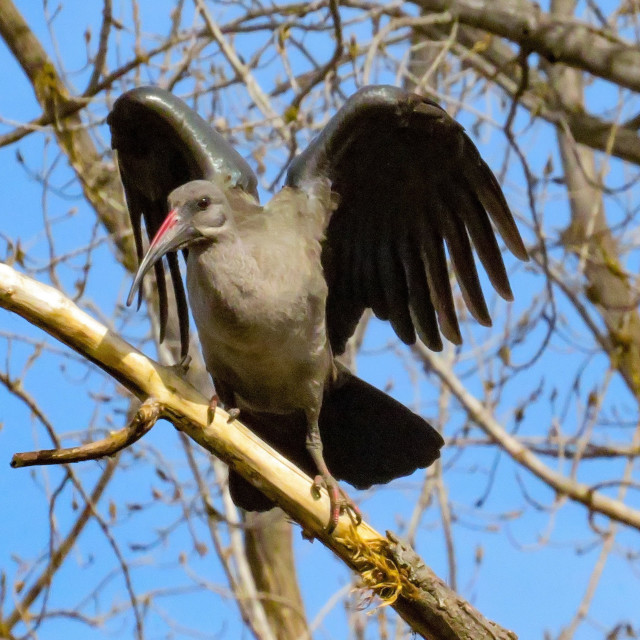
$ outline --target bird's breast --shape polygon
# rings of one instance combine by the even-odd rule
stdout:
[[[285,412],[305,406],[310,380],[326,379],[331,362],[324,322],[327,289],[320,265],[285,250],[270,257],[276,264],[261,264],[250,254],[214,246],[197,254],[189,254],[187,281],[190,304],[199,335],[207,367],[214,380],[226,383],[248,406],[261,411]]]

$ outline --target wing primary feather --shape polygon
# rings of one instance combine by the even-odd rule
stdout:
[[[451,183],[441,183],[440,188],[443,200],[464,222],[472,242],[493,286],[500,295],[507,300],[511,300],[513,297],[499,247],[488,217],[484,208],[469,184],[462,181],[458,180]]]
[[[364,292],[358,290],[355,281],[358,273],[355,254],[361,241],[358,216],[333,216],[328,228],[322,256],[323,265],[329,288],[329,293],[326,305],[328,335],[333,353],[338,355],[344,352],[348,340],[353,333],[364,310]]]
[[[425,215],[418,218],[421,227],[419,236],[421,245],[421,257],[425,267],[428,286],[431,293],[431,299],[436,312],[441,332],[450,342],[461,345],[462,339],[454,306],[442,236],[436,227],[427,224]],[[430,198],[433,205],[437,206],[434,198]],[[437,217],[438,212],[434,210],[433,215]]]
[[[434,306],[431,300],[431,296],[426,278],[425,268],[420,257],[420,247],[407,238],[401,245],[402,258],[408,289],[408,301],[410,315],[419,338],[429,348],[434,351],[441,351],[443,347]]]
[[[358,266],[357,256],[359,237],[359,228],[358,221],[349,216],[342,216],[337,218],[341,223],[340,227],[336,229],[337,233],[333,234],[333,243],[343,247],[343,253],[340,257],[340,281],[342,282],[345,299],[352,300],[356,299],[357,293],[355,282]]]
[[[512,300],[513,296],[499,246],[485,210],[475,193],[470,189],[469,185],[459,184],[455,190],[455,205],[465,221],[471,240],[481,262],[495,290],[506,300]]]
[[[351,299],[349,271],[351,267],[351,254],[352,244],[344,240],[349,236],[344,232],[349,222],[348,218],[335,218],[336,228],[328,227],[327,235],[323,248],[322,258],[325,275],[330,290],[335,290],[336,294],[345,299]]]
[[[327,280],[330,291],[327,305],[328,327],[333,348],[344,345],[364,308],[369,306],[380,319],[388,318],[399,337],[409,343],[416,334],[433,350],[442,348],[441,334],[456,345],[462,341],[453,298],[445,243],[468,311],[484,326],[491,323],[480,284],[471,242],[497,293],[509,300],[512,293],[492,225],[500,232],[507,247],[519,258],[527,260],[527,253],[499,184],[463,127],[433,101],[391,86],[365,87],[352,96],[308,147],[291,162],[286,185],[297,187],[320,175],[329,178],[341,201],[330,222],[323,251],[334,273]]]
[[[159,314],[159,322],[160,326],[159,333],[159,341],[161,344],[164,340],[168,318],[168,303],[166,283],[163,264],[163,260],[158,260],[154,265],[154,271],[156,279],[156,283],[158,292]]]
[[[471,188],[477,195],[494,222],[510,251],[519,259],[528,260],[528,255],[521,238],[503,193],[495,176],[487,164],[482,158],[477,148],[465,132],[463,127],[449,116],[441,107],[427,99],[423,99],[422,103],[416,106],[415,111],[416,115],[426,117],[422,124],[428,130],[433,131],[434,124],[442,138],[437,141],[442,144],[447,143],[450,155],[452,149],[457,149],[452,154],[457,163],[453,168],[466,176]],[[432,132],[430,136],[436,135]]]
[[[179,324],[181,351],[181,357],[183,358],[188,354],[189,342],[189,323],[188,306],[185,292],[184,285],[180,271],[177,252],[167,254],[167,259],[169,266],[176,302]]]
[[[355,265],[353,283],[354,289],[353,294],[354,300],[364,300],[367,307],[380,309],[379,298],[376,291],[375,270],[375,259],[372,255],[375,244],[374,225],[368,224],[366,219],[359,211],[352,214],[359,220],[358,233],[348,241],[354,242],[354,251]]]
[[[117,153],[119,170],[130,214],[139,262],[142,257],[141,220],[143,216],[148,234],[153,237],[165,218],[167,197],[173,189],[191,180],[219,178],[229,187],[238,187],[257,198],[257,178],[246,162],[222,136],[181,100],[166,90],[155,87],[138,87],[125,93],[117,99],[107,119],[111,132],[112,147]],[[168,257],[179,320],[182,356],[188,349],[189,320],[186,299],[176,255]],[[162,266],[159,262],[155,269],[160,309],[160,335],[163,340],[166,331],[168,310],[167,287]]]
[[[397,240],[388,227],[389,216],[387,214],[384,232],[378,236],[378,253],[377,268],[381,291],[384,298],[389,320],[398,337],[406,344],[414,344],[416,337],[415,332],[409,311],[409,298],[405,274],[401,262],[394,249],[394,245]]]
[[[398,313],[391,316],[390,322],[393,329],[402,342],[407,345],[413,345],[416,341],[416,335],[408,305]]]
[[[137,211],[138,212],[131,212],[130,215],[134,238],[137,259],[139,265],[142,261],[144,251],[142,242],[141,221],[141,212]]]
[[[141,195],[129,181],[125,172],[121,173],[121,179],[125,192],[128,210],[133,233],[138,266],[143,260],[144,250],[142,239],[142,220],[144,207],[143,204],[144,201]],[[139,311],[142,303],[143,296],[142,288],[139,287],[137,297],[137,306],[136,310]]]
[[[364,305],[353,301],[349,299],[342,299],[335,295],[330,293],[327,302],[327,320],[328,334],[332,350],[335,356],[344,353],[348,339],[352,336],[365,309]]]
[[[442,228],[442,233],[447,245],[448,251],[461,292],[466,306],[479,323],[485,326],[491,326],[491,320],[480,284],[468,235],[463,222],[456,211],[450,210],[440,221]],[[443,189],[440,194],[442,201],[450,204],[447,198],[447,189]]]
[[[376,239],[375,273],[370,276],[378,280],[380,287],[380,296],[383,300],[379,303],[384,307],[386,317],[379,316],[381,319],[388,320],[395,310],[395,305],[399,303],[398,295],[398,285],[400,278],[396,270],[392,253],[392,247],[390,246],[391,238],[387,237]]]
[[[349,262],[344,265],[346,270],[345,277],[347,296],[349,300],[364,299],[364,295],[359,287],[360,261],[360,255],[362,251],[362,239],[359,220],[355,215],[350,220],[348,216],[344,216],[346,222],[339,231],[345,233],[340,235],[339,242],[344,243],[349,246]]]
[[[387,230],[379,225],[384,224],[384,212],[381,216],[380,211],[375,211],[375,222],[369,221],[369,253],[370,269],[366,275],[368,288],[372,294],[370,305],[375,314],[379,319],[387,321],[394,315],[393,296],[396,280],[391,273],[393,267],[389,244],[389,239]]]
[[[466,178],[472,189],[478,196],[482,204],[489,214],[510,251],[520,260],[528,261],[528,254],[502,191],[497,180],[489,167],[480,156],[478,150],[473,148],[476,161],[469,163],[469,169],[466,173]],[[471,143],[466,147],[472,147]]]

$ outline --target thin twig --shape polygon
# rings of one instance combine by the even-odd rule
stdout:
[[[112,456],[134,443],[147,433],[155,424],[162,413],[161,404],[151,398],[147,398],[141,405],[129,425],[101,440],[73,447],[17,453],[12,456],[11,466],[15,468],[44,465],[53,465],[79,462]]]

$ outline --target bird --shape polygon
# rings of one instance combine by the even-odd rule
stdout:
[[[412,344],[418,339],[435,352],[443,348],[442,336],[455,345],[462,343],[445,248],[466,308],[482,326],[492,325],[477,271],[472,246],[498,295],[507,300],[514,299],[494,227],[512,254],[526,262],[528,254],[498,181],[461,125],[433,100],[390,85],[365,86],[348,98],[313,141],[290,163],[283,188],[264,206],[258,201],[257,178],[248,164],[224,137],[179,98],[159,87],[137,87],[117,98],[107,119],[133,229],[139,264],[127,302],[131,304],[145,274],[154,266],[159,297],[161,340],[167,323],[168,294],[162,263],[168,264],[180,326],[182,358],[188,353],[189,307],[196,325],[205,363],[214,384],[217,399],[239,414],[244,424],[313,477],[314,495],[325,486],[331,499],[327,531],[331,533],[345,510],[359,520],[361,512],[337,482],[342,479],[360,490],[410,474],[437,461],[444,439],[426,420],[380,390],[357,377],[338,361],[366,309],[390,324],[401,342]],[[246,510],[268,510],[274,503],[232,470],[228,482],[234,503]],[[180,250],[186,258],[186,295],[178,258]],[[150,242],[145,254],[142,236],[142,219]]]

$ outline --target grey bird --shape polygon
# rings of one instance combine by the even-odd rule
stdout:
[[[424,419],[340,366],[334,357],[342,353],[365,309],[390,322],[399,339],[410,345],[417,337],[433,350],[442,350],[441,334],[456,345],[461,342],[445,251],[446,246],[465,305],[481,325],[491,324],[472,253],[472,244],[494,288],[505,300],[513,297],[491,221],[514,256],[527,261],[527,253],[498,182],[463,128],[432,100],[387,85],[362,88],[348,100],[305,151],[292,160],[283,189],[264,207],[257,202],[256,177],[241,156],[211,127],[178,98],[160,88],[146,87],[131,90],[118,98],[108,118],[134,232],[140,265],[129,297],[129,304],[145,273],[154,265],[161,306],[161,335],[167,322],[167,292],[161,258],[167,257],[180,320],[183,357],[188,345],[188,309],[176,252],[184,250],[188,298],[207,367],[218,395],[227,408],[239,408],[244,423],[315,478],[315,487],[326,486],[332,503],[328,531],[332,531],[343,509],[359,513],[335,480],[342,479],[359,488],[386,482],[432,464],[438,457],[444,440]],[[238,475],[230,473],[230,490],[237,505],[249,510],[269,509],[273,503]],[[142,216],[151,244],[143,256]]]

